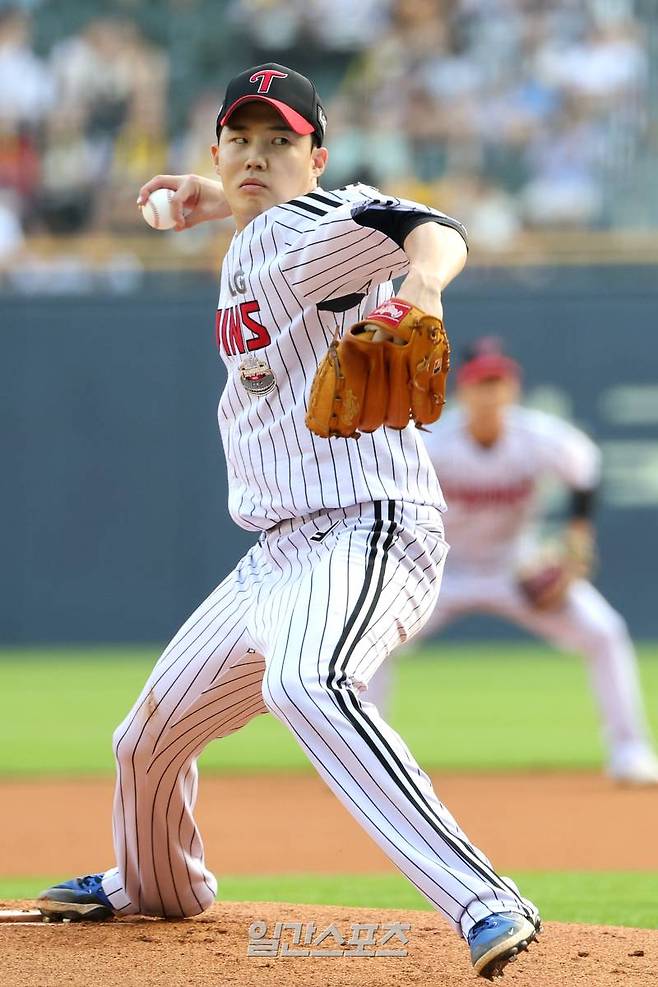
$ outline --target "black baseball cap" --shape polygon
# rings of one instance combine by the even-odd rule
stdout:
[[[228,121],[235,109],[249,101],[262,101],[274,107],[293,131],[301,135],[315,134],[322,145],[326,126],[326,115],[314,85],[308,78],[288,67],[275,63],[266,63],[246,70],[234,77],[228,84],[223,102],[217,117],[216,132],[218,140],[221,129]]]

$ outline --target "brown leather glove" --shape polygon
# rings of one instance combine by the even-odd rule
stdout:
[[[335,338],[314,375],[306,418],[307,427],[320,437],[359,437],[360,432],[372,432],[383,425],[402,430],[412,419],[418,427],[435,422],[439,417],[443,408],[450,353],[449,341],[441,320],[425,313],[404,300],[394,297],[376,308],[363,320],[352,326],[341,339]]]
[[[567,527],[559,543],[545,546],[538,556],[523,567],[518,576],[518,586],[524,596],[533,607],[540,610],[555,610],[564,605],[571,585],[576,579],[588,579],[596,562],[596,552],[593,532],[585,525],[572,525]]]
[[[518,585],[523,595],[531,606],[539,610],[555,610],[564,605],[569,587],[573,581],[573,575],[564,559],[554,559],[556,560],[539,562],[535,565],[527,567],[519,576]]]

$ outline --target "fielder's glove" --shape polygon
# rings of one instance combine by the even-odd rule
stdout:
[[[412,419],[418,427],[435,422],[439,418],[444,403],[450,351],[449,342],[441,320],[424,312],[399,298],[392,298],[375,309],[363,320],[352,326],[341,339],[335,338],[314,375],[306,418],[307,427],[320,437],[359,437],[360,432],[372,432],[383,425],[402,430]]]
[[[594,538],[590,530],[582,528],[567,528],[560,544],[545,546],[537,556],[522,567],[518,576],[518,587],[525,598],[535,608],[541,610],[555,610],[564,605],[571,585],[577,579],[584,579],[590,577],[596,558]]]
[[[524,566],[519,574],[518,583],[519,588],[528,603],[534,608],[540,610],[556,610],[565,603],[567,594],[573,578],[569,568],[562,559],[549,560],[544,557],[533,561]]]

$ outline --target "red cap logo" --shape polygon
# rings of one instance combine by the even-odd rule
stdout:
[[[257,92],[260,94],[264,94],[268,93],[274,78],[284,79],[288,77],[288,73],[281,72],[276,70],[264,69],[255,73],[250,77],[249,81],[254,83],[260,80]]]

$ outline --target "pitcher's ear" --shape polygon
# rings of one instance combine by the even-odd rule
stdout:
[[[313,171],[316,177],[323,173],[327,164],[329,153],[326,147],[314,147],[312,151]]]

